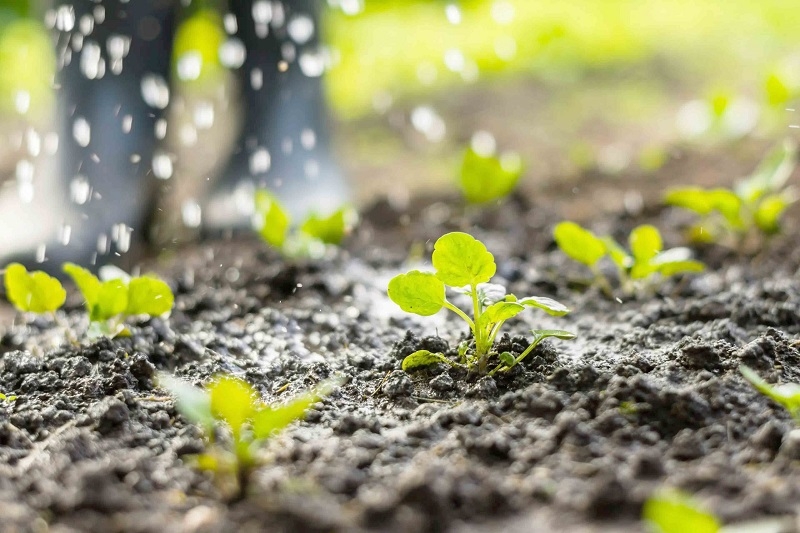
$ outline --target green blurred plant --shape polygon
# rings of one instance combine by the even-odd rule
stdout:
[[[736,185],[733,190],[722,188],[705,189],[697,187],[683,187],[670,190],[665,197],[665,204],[690,210],[702,218],[689,229],[689,238],[696,242],[721,242],[733,237],[735,247],[740,248],[747,238],[757,233],[764,237],[781,232],[781,218],[786,209],[798,199],[796,188],[785,185],[797,165],[797,149],[794,143],[787,141],[770,153],[750,176]]]
[[[800,423],[800,384],[789,383],[778,385],[771,385],[765,381],[752,369],[742,364],[739,369],[741,373],[750,384],[758,391],[786,409],[791,415],[797,423]]]
[[[699,272],[706,268],[701,262],[691,259],[691,250],[681,247],[664,250],[662,238],[658,229],[651,225],[642,225],[633,229],[629,236],[629,251],[608,235],[602,238],[573,222],[565,221],[556,225],[553,234],[556,244],[568,257],[588,267],[594,275],[593,283],[602,289],[611,298],[614,291],[610,282],[601,269],[600,261],[608,256],[616,268],[620,289],[625,295],[633,295],[640,290],[653,286],[659,279],[685,273]]]
[[[459,175],[459,186],[465,198],[469,203],[480,204],[496,201],[504,198],[513,192],[517,185],[522,174],[523,166],[518,154],[510,152],[500,156],[479,154],[472,148],[468,148],[465,152],[463,157]]]
[[[643,508],[642,517],[653,533],[718,533],[721,529],[721,525],[715,516],[705,510],[689,496],[679,491],[670,490],[657,492],[646,501]]]
[[[28,272],[24,266],[18,263],[12,263],[5,267],[4,282],[7,300],[18,310],[22,312],[30,312],[38,314],[53,313],[64,304],[66,297],[66,292],[58,280],[41,271]]]
[[[402,363],[403,370],[409,370],[441,362],[452,366],[490,375],[509,370],[524,359],[545,338],[573,339],[575,335],[569,332],[560,330],[533,330],[534,339],[522,353],[516,356],[508,352],[498,353],[492,351],[496,337],[504,323],[529,307],[538,308],[553,316],[562,316],[570,312],[567,307],[554,300],[544,297],[527,297],[519,299],[512,294],[506,295],[504,287],[489,283],[497,270],[493,256],[482,243],[466,233],[453,232],[444,235],[435,242],[432,258],[434,273],[415,270],[395,276],[388,284],[388,295],[403,311],[423,316],[434,315],[444,308],[456,313],[468,325],[472,335],[471,341],[459,347],[459,361],[453,361],[444,354],[421,350],[406,357]],[[470,297],[473,309],[472,317],[446,299],[446,290],[448,286]],[[488,365],[493,358],[497,359],[498,365],[489,372]]]
[[[323,382],[311,390],[282,405],[269,405],[261,401],[252,386],[242,379],[228,375],[222,375],[215,378],[201,390],[169,375],[163,374],[158,377],[158,384],[176,398],[176,408],[188,421],[199,426],[203,430],[209,446],[206,451],[194,457],[195,464],[199,469],[213,473],[223,492],[236,498],[244,496],[252,472],[261,462],[258,453],[260,447],[269,439],[296,421],[302,419],[310,407],[329,394],[341,382],[335,379]]]
[[[322,257],[329,246],[339,246],[344,239],[352,230],[358,220],[358,215],[352,208],[342,207],[328,216],[321,216],[312,212],[298,228],[293,228],[289,214],[273,194],[265,190],[258,190],[255,195],[256,225],[259,234],[266,243],[275,248],[288,258],[306,258],[317,259]]]

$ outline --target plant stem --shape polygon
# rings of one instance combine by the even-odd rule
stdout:
[[[492,376],[502,369],[504,372],[509,370],[515,366],[531,353],[534,348],[546,337],[534,333],[534,339],[532,343],[518,356],[510,366],[506,366],[501,363],[487,375]]]

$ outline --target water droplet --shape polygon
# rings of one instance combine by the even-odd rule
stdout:
[[[244,64],[246,57],[246,50],[242,41],[235,38],[229,38],[220,47],[218,53],[220,63],[225,67],[229,69],[235,69],[239,68]]]
[[[95,22],[94,19],[91,15],[84,15],[80,19],[79,26],[80,32],[85,36],[87,36],[93,32]]]
[[[55,26],[57,30],[64,32],[70,32],[74,29],[76,16],[73,6],[69,5],[62,5],[57,8]]]
[[[153,175],[157,178],[164,180],[171,178],[173,174],[173,163],[171,155],[165,152],[158,151],[153,157],[152,164]]]
[[[59,228],[58,237],[58,241],[64,246],[68,245],[70,241],[71,237],[72,227],[67,224],[62,224]]]
[[[483,130],[479,130],[472,135],[471,142],[471,147],[474,152],[484,157],[490,157],[496,152],[497,146],[495,137],[490,132]]]
[[[215,119],[215,112],[213,104],[210,102],[199,102],[193,112],[193,120],[198,129],[207,130],[213,126]]]
[[[459,72],[463,70],[465,63],[465,58],[463,54],[460,50],[456,49],[450,49],[445,52],[444,58],[444,62],[447,68],[453,72]]]
[[[38,263],[42,263],[47,260],[46,259],[46,244],[40,244],[37,248],[35,256],[35,261]]]
[[[362,12],[364,8],[364,0],[340,0],[340,8],[344,14],[350,16],[354,16]]]
[[[200,227],[202,220],[202,209],[196,201],[192,199],[187,199],[182,203],[181,210],[182,220],[184,225],[190,228],[195,228]]]
[[[132,129],[133,118],[132,115],[125,115],[122,120],[122,129],[123,133],[130,133]]]
[[[324,55],[321,49],[314,51],[306,51],[301,54],[298,61],[301,71],[308,77],[320,77],[324,73],[326,64]]]
[[[491,16],[499,25],[507,25],[514,21],[515,15],[515,9],[513,4],[506,0],[496,0],[491,7]]]
[[[197,129],[191,124],[182,124],[179,133],[180,140],[182,145],[189,147],[196,145],[198,138]]]
[[[315,29],[313,20],[308,15],[300,14],[292,17],[287,26],[287,30],[291,39],[297,44],[302,45],[308,42],[313,37]]]
[[[126,252],[130,249],[131,239],[133,228],[129,227],[123,223],[113,225],[112,230],[112,239],[116,244],[117,250],[122,253]]]
[[[154,74],[150,74],[143,77],[141,84],[141,91],[144,102],[151,107],[159,109],[164,109],[168,106],[170,97],[169,87],[166,81],[163,77]]]
[[[14,93],[14,106],[16,111],[20,114],[24,115],[29,111],[31,102],[31,96],[29,92],[24,90],[19,90]]]
[[[223,18],[223,24],[225,31],[228,35],[232,35],[237,33],[238,29],[238,23],[235,15],[231,13],[226,13]]]
[[[102,233],[98,235],[97,242],[97,250],[98,254],[102,255],[107,254],[110,249],[110,245],[108,237],[106,233]]]
[[[35,172],[35,168],[32,162],[28,160],[23,159],[18,162],[15,169],[15,177],[18,183],[21,182],[32,182]]]
[[[96,23],[101,25],[105,20],[105,7],[102,5],[96,5],[93,11],[93,15]]]
[[[271,4],[265,0],[256,0],[252,6],[252,16],[255,26],[255,30],[257,37],[264,39],[269,34],[269,24],[273,18],[273,8]]]
[[[445,12],[448,22],[454,25],[460,24],[462,20],[462,14],[460,9],[457,5],[453,4],[448,4],[445,8]]]
[[[271,165],[271,158],[269,152],[264,148],[259,148],[251,154],[249,161],[249,170],[252,175],[264,174],[268,171]]]
[[[165,139],[167,132],[167,128],[168,124],[166,119],[162,118],[156,121],[154,127],[154,132],[157,139],[161,140]]]
[[[250,75],[250,81],[252,89],[258,91],[263,87],[263,72],[258,68],[252,68]]]
[[[316,143],[316,135],[315,131],[309,128],[305,128],[301,133],[300,140],[302,146],[307,150],[311,150],[315,147]]]
[[[36,157],[41,153],[41,144],[42,146],[41,136],[34,129],[30,128],[26,130],[25,135],[26,145],[27,151],[31,156]]]
[[[86,176],[78,175],[70,182],[70,197],[73,202],[78,205],[86,204],[91,196],[92,188]]]
[[[84,44],[80,59],[80,70],[86,78],[92,80],[102,78],[105,72],[105,61],[102,57],[100,45],[96,42],[88,39]]]
[[[82,147],[87,147],[91,140],[91,128],[87,120],[83,117],[77,117],[73,123],[72,131],[74,140]]]
[[[176,68],[178,77],[183,81],[191,81],[196,80],[201,76],[203,65],[203,59],[201,53],[198,51],[193,50],[185,53],[178,58]]]
[[[446,127],[442,118],[429,106],[419,106],[412,111],[411,116],[411,123],[416,130],[424,134],[429,141],[436,142],[443,140],[446,131]]]

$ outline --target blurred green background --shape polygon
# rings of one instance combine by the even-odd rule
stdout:
[[[753,137],[767,142],[789,134],[796,117],[788,110],[800,94],[800,10],[792,0],[328,0],[323,29],[328,67],[326,85],[336,124],[336,143],[347,170],[358,184],[362,200],[404,186],[433,191],[449,185],[458,156],[477,130],[491,133],[500,148],[517,150],[526,162],[528,184],[571,179],[590,169],[611,175],[634,167],[645,171],[658,169],[670,156],[671,146],[688,144],[704,149]],[[54,102],[51,89],[55,64],[49,35],[26,1],[4,0],[0,13],[0,122],[6,135],[33,125],[46,124]],[[184,53],[200,53],[204,62],[200,77],[177,85],[178,113],[206,100],[224,108],[231,93],[217,90],[230,82],[230,76],[220,65],[217,52],[226,39],[220,15],[195,2],[194,9],[186,12],[176,43],[176,63]],[[179,155],[203,145],[203,140],[187,143],[176,137],[171,150]],[[14,156],[0,154],[0,170],[8,168]],[[204,136],[226,135],[224,124]]]

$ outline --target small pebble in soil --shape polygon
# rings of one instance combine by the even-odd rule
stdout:
[[[383,392],[391,398],[397,398],[408,397],[412,395],[414,391],[414,385],[411,379],[407,373],[401,370],[394,370],[389,376],[383,386]]]

